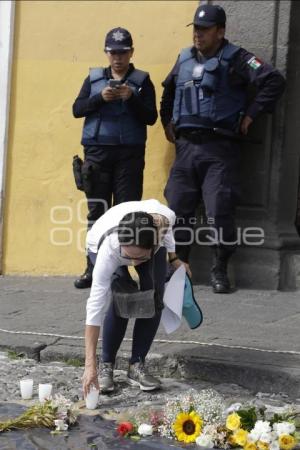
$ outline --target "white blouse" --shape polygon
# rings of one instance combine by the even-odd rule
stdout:
[[[107,310],[111,300],[111,279],[113,274],[118,267],[124,265],[132,265],[128,259],[121,258],[120,247],[117,231],[105,237],[99,250],[93,272],[93,280],[91,289],[86,308],[87,313],[86,320],[86,325],[100,326],[103,322]],[[160,243],[160,246],[165,246],[168,252],[175,252],[175,242],[172,228],[175,222],[175,213],[167,207],[156,200],[155,199],[133,202],[125,202],[113,207],[97,220],[87,234],[87,238],[86,247],[88,252],[97,253],[98,242],[104,234],[110,229],[118,225],[121,220],[127,213],[141,211],[151,214],[158,214],[167,218],[169,225],[167,230]]]

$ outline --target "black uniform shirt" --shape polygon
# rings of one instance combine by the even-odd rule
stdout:
[[[277,69],[255,57],[256,56],[242,48],[233,57],[229,71],[230,83],[235,84],[236,83],[240,86],[244,85],[246,90],[250,84],[257,88],[257,93],[246,109],[245,114],[254,119],[261,113],[268,112],[272,112],[277,101],[284,91],[285,85],[285,79]],[[171,121],[172,117],[176,86],[176,81],[180,66],[178,58],[175,65],[162,84],[164,88],[162,96],[160,112],[161,120],[164,127]],[[197,58],[197,51],[194,47],[192,50]],[[223,46],[229,42],[225,39]]]

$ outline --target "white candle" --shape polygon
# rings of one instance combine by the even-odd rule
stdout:
[[[91,388],[85,399],[86,403],[86,408],[89,409],[96,409],[98,402],[99,394],[99,390],[95,389],[96,388]]]
[[[52,386],[51,384],[39,384],[39,401],[42,403],[51,398]]]
[[[23,379],[25,380],[20,380],[20,387],[21,395],[22,399],[26,400],[32,398],[33,390],[33,380],[31,379]]]

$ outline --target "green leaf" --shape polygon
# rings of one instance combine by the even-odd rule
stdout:
[[[257,420],[257,415],[255,407],[253,407],[247,410],[238,410],[237,413],[240,417],[241,421],[241,427],[246,430],[249,431],[253,428]]]
[[[283,415],[275,413],[273,417],[270,419],[270,423],[271,427],[274,423],[278,422],[282,422],[285,421],[285,417]]]
[[[142,438],[141,437],[136,435],[132,435],[131,437],[130,435],[130,439],[134,441],[138,441]]]
[[[195,411],[194,405],[192,404],[190,404],[189,411],[188,412],[189,414],[194,411]]]
[[[300,441],[300,432],[295,432],[294,435],[295,439],[298,441]]]

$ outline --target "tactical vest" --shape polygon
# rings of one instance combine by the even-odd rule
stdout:
[[[103,102],[97,112],[92,114],[85,118],[81,143],[84,145],[95,145],[95,143],[106,145],[134,145],[145,144],[147,136],[146,125],[141,122],[138,119],[127,106],[125,101],[120,100],[109,102]],[[90,68],[90,78],[91,88],[90,97],[99,94],[108,84],[108,80],[105,76],[104,68]],[[148,74],[140,70],[134,69],[127,79],[127,83],[133,90],[133,96],[137,94]]]
[[[187,48],[182,50],[179,59],[180,66],[177,80],[173,112],[173,118],[176,128],[213,128],[218,127],[235,131],[238,125],[241,114],[244,111],[246,102],[246,90],[241,86],[234,86],[229,83],[229,69],[231,61],[240,48],[232,44],[228,43],[220,50],[216,56],[205,60],[202,63],[198,62],[192,52],[192,47]]]

